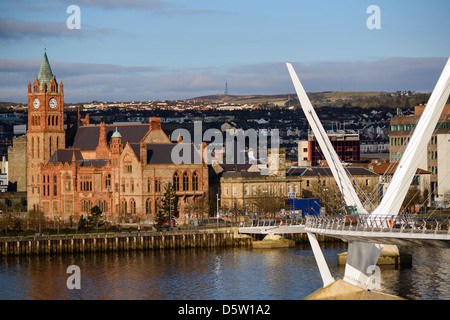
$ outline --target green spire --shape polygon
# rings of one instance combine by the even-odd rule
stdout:
[[[116,126],[116,131],[113,133],[112,138],[116,138],[114,137],[121,138],[122,137],[120,133],[118,131]]]
[[[42,89],[42,84],[45,82],[48,87],[53,76],[51,68],[49,63],[48,58],[45,51],[44,56],[44,57],[43,57],[38,75],[38,80],[40,89]]]

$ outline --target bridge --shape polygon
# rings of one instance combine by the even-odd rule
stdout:
[[[286,63],[289,73],[304,113],[325,158],[331,170],[343,198],[348,216],[340,217],[324,217],[308,218],[302,230],[307,233],[325,288],[335,282],[328,267],[315,234],[320,234],[340,238],[348,242],[348,253],[344,277],[344,281],[354,286],[367,289],[372,277],[373,266],[375,266],[385,244],[416,244],[449,247],[449,227],[435,224],[434,228],[429,229],[430,224],[416,221],[409,221],[402,223],[399,213],[420,161],[419,152],[426,149],[435,129],[446,102],[450,95],[450,58],[449,58],[407,145],[386,191],[378,206],[369,214],[358,195],[345,169],[331,143],[291,63]],[[280,232],[273,228],[263,230],[273,232]]]
[[[379,244],[398,245],[404,246],[408,245],[431,246],[450,248],[450,220],[426,219],[420,219],[413,215],[406,215],[393,217],[389,216],[384,217],[378,216],[374,216],[367,214],[356,217],[352,217],[340,215],[320,216],[308,216],[304,219],[280,220],[262,220],[244,224],[238,229],[239,233],[252,234],[274,234],[313,233],[340,239],[347,242],[356,241],[361,241]]]

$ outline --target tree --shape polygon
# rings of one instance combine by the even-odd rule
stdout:
[[[176,192],[173,185],[169,182],[165,187],[164,193],[163,197],[161,201],[161,209],[167,213],[168,213],[173,217],[178,217],[179,215],[179,203],[177,195],[176,197]]]
[[[257,211],[261,213],[269,213],[273,215],[277,212],[286,207],[285,206],[286,201],[284,196],[278,196],[261,191],[263,190],[258,190],[255,198],[254,199],[254,203]]]
[[[429,190],[427,189],[425,189],[423,193],[423,205],[426,209],[428,207],[429,199]]]
[[[421,199],[420,192],[414,189],[409,189],[407,193],[403,202],[402,207],[403,207],[405,212],[414,212],[414,206],[421,203]]]
[[[39,214],[39,211],[34,209],[28,211],[28,216],[27,218],[29,223],[29,227],[35,230],[38,230],[39,228],[39,223],[40,223],[42,227],[44,224],[44,215],[41,211],[41,214]]]
[[[96,205],[90,209],[90,214],[88,217],[88,223],[89,225],[98,227],[98,224],[101,218],[102,212],[98,205]]]
[[[203,219],[207,218],[209,215],[210,208],[209,195],[207,194],[203,196],[196,198],[192,200],[186,205],[184,210],[185,214],[188,213],[192,216],[190,217],[195,217]]]
[[[175,189],[171,183],[165,186],[164,194],[160,202],[157,207],[157,211],[155,216],[156,228],[161,229],[166,222],[172,217],[178,217],[179,213],[179,207],[178,198],[176,195]]]
[[[78,228],[82,229],[87,227],[88,225],[88,221],[82,214],[79,219],[77,228]]]

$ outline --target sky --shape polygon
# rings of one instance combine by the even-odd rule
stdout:
[[[339,0],[306,1],[302,0],[85,0],[0,0],[0,101],[27,102],[27,82],[32,81],[38,72],[45,49],[57,82],[64,82],[65,102],[173,100],[224,93],[226,83],[229,94],[238,95],[295,93],[285,62],[293,64],[307,92],[330,91],[386,91],[411,90],[431,93],[450,54],[450,20],[448,16],[450,5],[449,0]],[[79,19],[74,20],[74,11],[66,12],[70,5],[77,5],[80,13]],[[68,21],[80,21],[80,29],[69,29]],[[367,9],[374,4],[379,8],[378,13]],[[368,28],[369,19],[369,26],[378,23],[379,29]]]

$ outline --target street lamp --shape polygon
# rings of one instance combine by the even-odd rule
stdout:
[[[219,197],[219,193],[216,194],[217,198],[217,216],[216,214],[217,222],[217,228],[219,228],[219,202],[220,198]]]
[[[170,231],[173,231],[172,220],[171,209],[172,195],[172,191],[170,187],[171,187],[170,183],[169,182],[169,196],[170,194],[169,203],[169,221]]]
[[[39,213],[39,235],[42,236],[41,225],[41,204],[40,187],[38,186],[33,186],[33,191],[35,187],[36,188],[38,189],[39,197],[39,209],[38,207]]]

